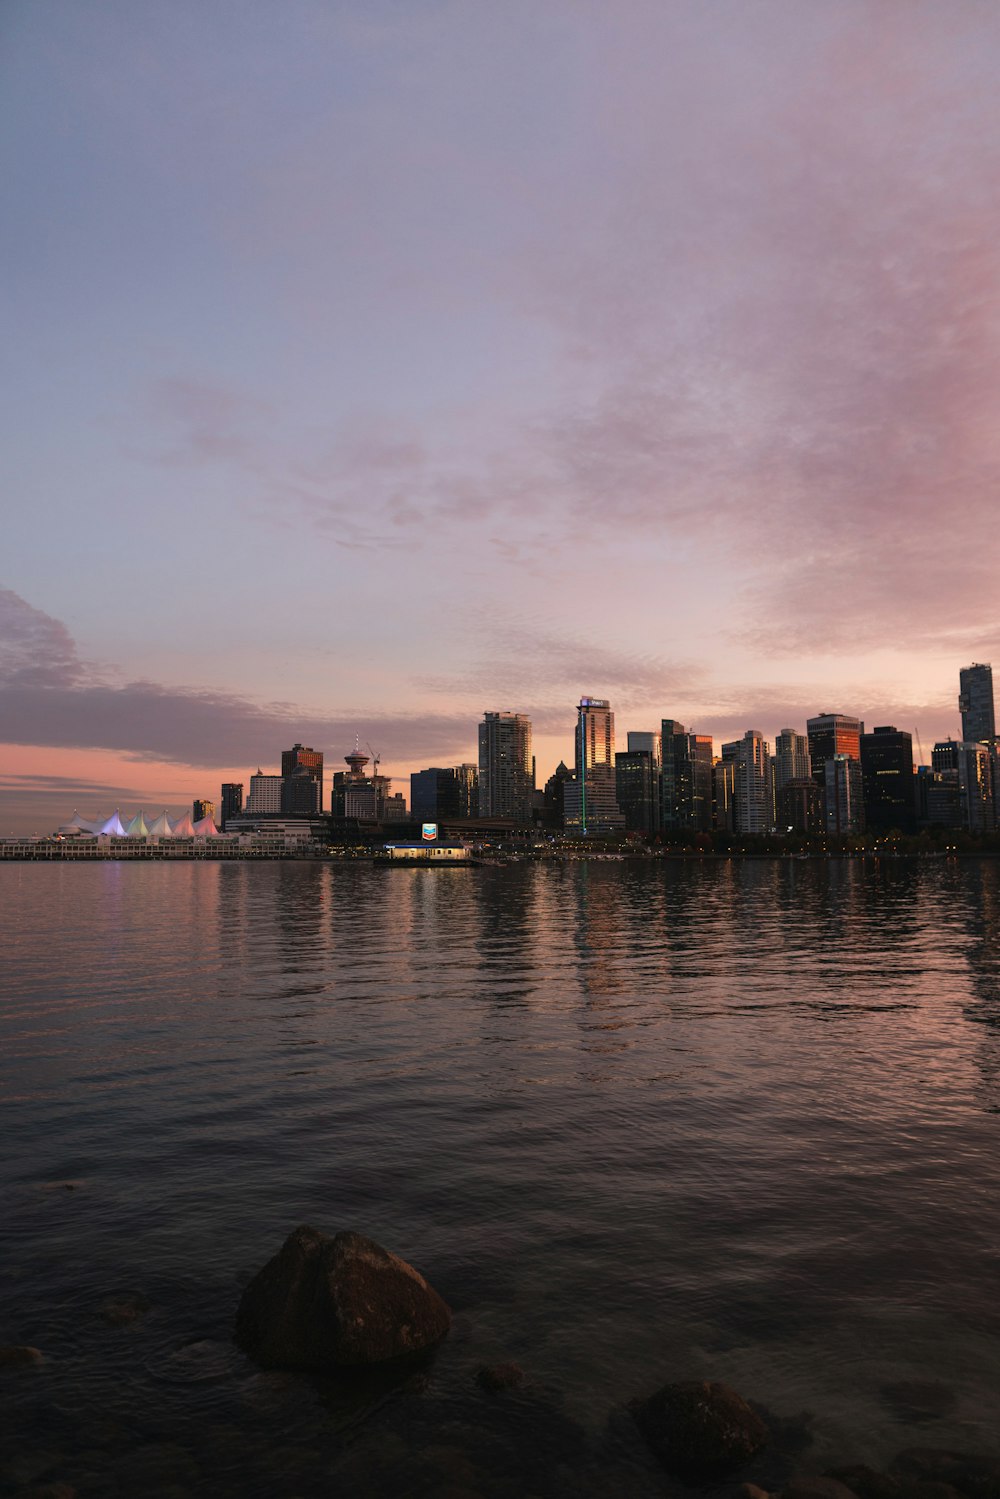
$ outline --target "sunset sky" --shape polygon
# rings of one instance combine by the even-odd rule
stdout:
[[[485,708],[524,711],[534,720],[540,781],[570,752],[580,693],[610,697],[620,737],[670,716],[721,741],[753,727],[772,735],[826,709],[919,731],[924,744],[958,731],[958,668],[1000,658],[1000,7],[988,0],[503,0],[352,0],[7,0],[0,13],[0,242],[2,246],[4,507],[0,562],[0,833],[49,830],[73,812],[184,805],[277,760],[294,739],[315,745],[337,769],[359,734],[392,774],[475,758],[476,725]]]

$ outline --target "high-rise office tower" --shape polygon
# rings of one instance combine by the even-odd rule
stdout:
[[[297,804],[295,808],[288,807],[284,810],[309,811],[321,812],[323,807],[323,770],[324,760],[323,753],[296,742],[291,749],[283,752],[281,759],[281,776],[289,780],[298,770],[305,769],[316,784],[315,805],[306,809],[305,803],[308,799],[308,794],[300,785],[293,797]]]
[[[823,713],[807,720],[807,733],[812,775],[821,786],[825,783],[825,763],[838,754],[845,754],[860,762],[860,737],[864,730],[863,722],[851,716],[838,713]]]
[[[534,786],[534,761],[532,753],[532,731],[530,718],[522,714],[498,711],[485,713],[479,728],[478,800],[480,816],[490,818],[508,818],[520,823],[530,823],[532,819]]]
[[[214,818],[216,806],[215,802],[207,799],[194,799],[192,813],[193,821],[197,822],[207,817]]]
[[[950,824],[941,812],[935,813],[931,804],[929,820],[962,827],[973,832],[991,831],[996,824],[990,747],[982,743],[950,740],[935,743],[932,751],[933,787],[943,788],[941,794],[935,801],[938,807],[947,803],[946,792],[949,787],[954,798],[955,815]]]
[[[225,831],[226,822],[229,818],[239,816],[243,809],[243,783],[223,783],[221,789],[221,828]]]
[[[664,830],[709,831],[713,825],[713,742],[710,736],[691,734],[676,720],[664,719],[661,725],[661,825]]]
[[[881,726],[861,736],[860,751],[866,828],[873,831],[898,830],[906,833],[913,830],[916,816],[915,785],[911,734],[889,726]]]
[[[810,777],[812,770],[808,737],[789,728],[783,728],[777,736],[772,764],[775,796],[777,797],[785,784],[792,780],[800,780]]]
[[[960,670],[960,686],[959,707],[962,719],[962,741],[981,743],[992,740],[996,734],[992,671],[991,665],[975,663]]]
[[[769,748],[761,732],[749,729],[740,740],[727,743],[722,746],[723,760],[733,763],[733,828],[737,834],[762,834],[770,830],[773,822],[773,797]]]
[[[311,772],[306,765],[300,764],[290,774],[282,776],[281,810],[284,814],[292,816],[309,816],[321,813],[322,783]]]
[[[478,811],[478,774],[476,765],[466,763],[459,766],[446,768],[434,767],[411,773],[411,813],[414,820],[425,821],[437,821],[445,819],[467,819],[476,816]]]
[[[646,751],[652,755],[655,762],[659,764],[661,735],[653,731],[627,731],[627,752]]]
[[[831,835],[846,835],[864,831],[863,779],[860,761],[845,753],[837,753],[826,761],[824,769],[826,832]]]
[[[625,822],[626,829],[649,834],[657,830],[659,823],[659,790],[658,757],[648,748],[633,748],[615,754],[615,782],[616,800]],[[634,737],[630,733],[629,742]]]
[[[608,701],[587,696],[580,699],[575,739],[575,778],[564,786],[564,817],[567,830],[577,830],[583,833],[624,829],[625,821],[616,801],[614,715]]]
[[[255,775],[251,774],[245,812],[250,815],[256,815],[272,813],[280,813],[283,778],[279,775],[265,774],[259,768]]]

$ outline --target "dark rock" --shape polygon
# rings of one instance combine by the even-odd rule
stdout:
[[[796,1475],[785,1487],[782,1492],[782,1499],[859,1499],[854,1491],[836,1477],[813,1475]]]
[[[237,1316],[236,1338],[241,1348],[263,1366],[314,1370],[365,1365],[400,1358],[431,1346],[446,1335],[452,1318],[443,1300],[413,1267],[360,1234],[344,1231],[331,1238],[308,1226],[301,1226],[289,1236],[279,1253],[257,1274],[243,1292]]]
[[[751,1458],[766,1443],[769,1433],[764,1423],[741,1396],[723,1384],[705,1381],[668,1384],[644,1401],[633,1402],[631,1412],[644,1438],[668,1472],[688,1482],[703,1482],[722,1475]]]
[[[832,1476],[848,1487],[861,1499],[902,1499],[899,1482],[891,1476],[860,1464],[833,1469]]]
[[[483,1364],[476,1372],[476,1381],[485,1391],[498,1392],[515,1388],[524,1381],[524,1372],[517,1363],[512,1362],[488,1366]]]
[[[5,1345],[0,1347],[0,1369],[16,1369],[39,1366],[44,1363],[44,1357],[38,1348],[26,1345]]]

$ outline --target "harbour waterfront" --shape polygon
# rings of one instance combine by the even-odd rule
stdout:
[[[0,1023],[7,1253],[0,1290],[5,1340],[39,1346],[45,1365],[5,1375],[11,1484],[60,1476],[86,1494],[174,1491],[253,1494],[371,1493],[658,1494],[664,1482],[623,1413],[625,1402],[669,1379],[722,1378],[787,1424],[806,1468],[887,1460],[915,1444],[1000,1454],[994,1418],[1000,1374],[1000,1313],[995,1292],[1000,1238],[1000,869],[993,863],[808,861],[546,865],[384,873],[360,863],[13,864],[0,870],[4,1004]],[[297,1223],[366,1232],[419,1267],[456,1310],[451,1336],[395,1396],[371,1380],[347,1388],[255,1370],[230,1343],[239,1289]],[[512,1397],[486,1397],[472,1379],[477,1365],[514,1358],[529,1382]]]

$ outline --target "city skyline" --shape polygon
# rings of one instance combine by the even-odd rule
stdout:
[[[992,411],[1000,370],[998,222],[1000,15],[974,3],[814,7],[634,3],[604,14],[576,6],[434,6],[242,5],[15,4],[2,21],[0,142],[4,171],[8,498],[0,563],[0,831],[47,829],[78,805],[184,806],[264,767],[294,738],[339,762],[359,736],[399,787],[423,767],[474,762],[481,713],[506,709],[531,718],[539,787],[571,750],[580,691],[611,701],[620,732],[654,730],[665,713],[720,745],[758,727],[768,741],[828,708],[935,740],[958,734],[957,667],[1000,653],[995,587],[1000,550],[992,515],[1000,437]]]

